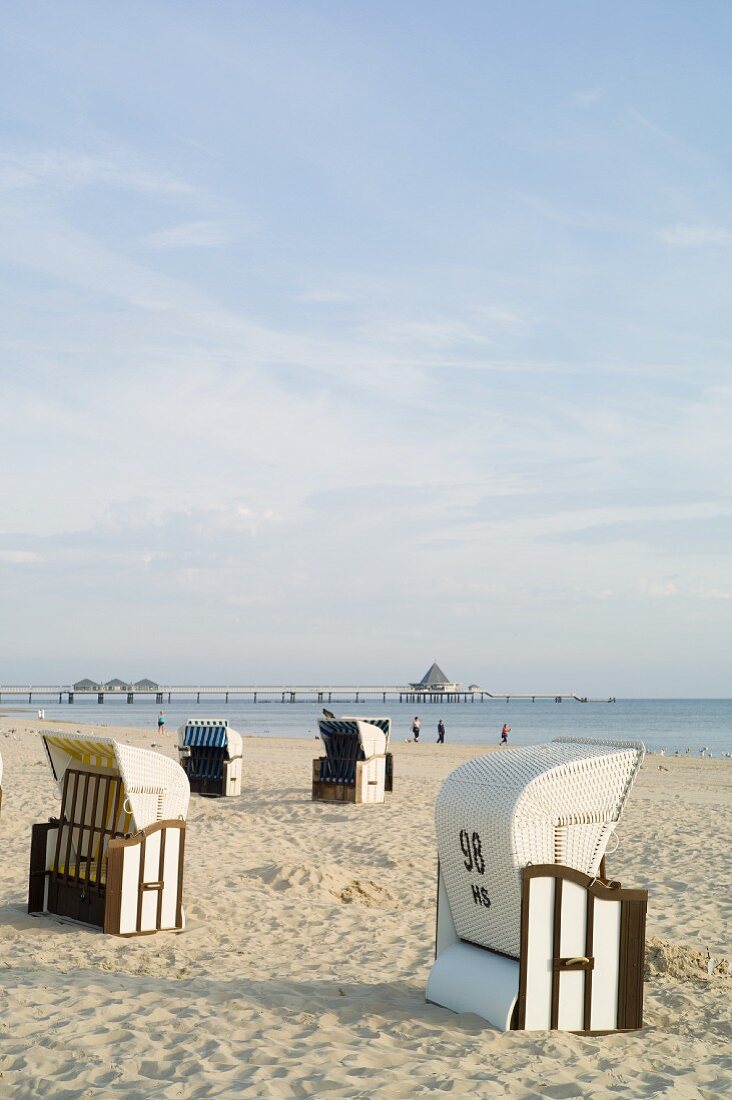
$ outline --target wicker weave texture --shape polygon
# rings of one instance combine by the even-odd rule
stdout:
[[[570,739],[543,745],[502,749],[464,764],[446,778],[436,804],[436,828],[439,856],[453,920],[460,938],[518,958],[520,945],[520,871],[528,864],[560,862],[594,876],[641,764],[645,750],[639,743],[609,743]]]
[[[385,735],[386,745],[387,750],[390,741],[392,725],[391,717],[348,716],[342,716],[342,721],[354,722],[361,721],[377,727],[383,731]]]
[[[160,820],[186,818],[190,789],[187,777],[179,765],[167,757],[152,751],[121,743],[111,738],[93,734],[65,733],[61,735],[41,734],[51,769],[57,781],[61,782],[67,767],[82,765],[109,773],[118,772],[122,779],[133,828],[142,829]]]

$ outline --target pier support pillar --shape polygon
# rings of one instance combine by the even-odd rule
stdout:
[[[168,702],[170,705],[171,699],[171,694],[169,691],[168,696]]]
[[[256,703],[257,701],[257,692],[254,692],[253,695],[253,702]]]
[[[134,700],[134,693],[128,691],[127,696],[127,704],[133,704]]]
[[[200,704],[200,692],[198,692],[197,695],[197,704]]]
[[[156,704],[162,704],[163,702],[163,693],[161,692],[157,692],[156,695]]]
[[[68,704],[73,704],[74,700],[74,693],[70,691],[68,694]]]
[[[225,694],[225,703],[227,703],[228,705],[229,699],[229,693],[228,690]]]
[[[99,694],[98,692],[98,704],[103,704],[104,700],[104,694],[100,692]]]

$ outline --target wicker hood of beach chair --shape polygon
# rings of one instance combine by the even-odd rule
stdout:
[[[386,752],[388,731],[366,720],[354,718],[324,718],[317,720],[326,755],[313,760],[312,795],[313,800],[340,801],[359,803],[383,803],[386,789]]]
[[[182,892],[185,822],[189,798],[189,782],[179,765],[164,755],[94,734],[41,733],[43,746],[62,803],[59,817],[32,826],[28,912],[48,912],[101,927],[106,932],[129,935],[183,927]]]
[[[242,773],[242,736],[230,726],[227,719],[189,719],[178,729],[178,744],[179,760],[188,778],[192,792],[212,797],[227,796],[236,796],[241,793]]]
[[[428,1000],[451,1007],[471,998],[481,967],[495,996],[477,999],[475,1011],[499,1026],[602,1030],[638,1026],[638,997],[642,1008],[642,958],[638,983],[640,921],[645,926],[646,891],[624,891],[604,879],[604,855],[642,763],[645,751],[642,743],[561,738],[553,743],[501,750],[465,763],[447,777],[436,802],[436,827],[439,861],[437,959],[428,984]],[[609,989],[621,979],[624,1001],[618,1008]],[[534,980],[539,971],[551,979],[539,994]],[[526,985],[528,958],[533,960],[527,996]],[[599,955],[613,943],[613,958]],[[569,958],[575,973],[563,975]],[[601,945],[597,932],[602,927],[605,944]],[[536,962],[537,944],[545,954]],[[635,929],[629,943],[629,920]]]
[[[370,724],[382,729],[385,735],[385,790],[388,794],[393,791],[394,771],[393,755],[389,750],[392,727],[392,719],[389,717],[349,716],[342,716],[341,720],[346,721],[362,721]]]

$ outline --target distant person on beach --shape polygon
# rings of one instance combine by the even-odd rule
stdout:
[[[501,744],[504,745],[508,743],[508,735],[511,731],[511,727],[506,723],[504,723],[501,733]]]
[[[441,718],[438,722],[437,730],[438,734],[437,743],[442,744],[444,743],[445,735],[445,727],[444,723]]]
[[[157,721],[158,732],[163,732],[165,724],[165,719],[163,711],[160,711]]]
[[[418,716],[415,716],[413,720],[412,727],[412,733],[415,743],[418,742],[421,728],[421,722]]]

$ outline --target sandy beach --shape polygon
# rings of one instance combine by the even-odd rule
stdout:
[[[243,794],[232,800],[191,799],[185,873],[186,931],[125,940],[52,918],[26,915],[30,826],[56,812],[58,804],[35,722],[10,714],[0,720],[0,748],[4,762],[0,883],[0,1095],[10,1097],[348,1097],[407,1098],[441,1092],[456,1097],[717,1097],[732,1093],[732,983],[726,963],[732,912],[729,889],[732,761],[648,756],[620,828],[618,851],[607,860],[612,876],[649,890],[648,955],[644,1032],[595,1037],[545,1033],[499,1033],[474,1016],[459,1016],[424,1002],[425,983],[433,955],[436,859],[432,809],[440,783],[450,770],[487,747],[395,743],[395,790],[383,807],[312,804],[308,780],[318,742],[245,737]],[[118,729],[118,738],[175,756],[176,733]]]

